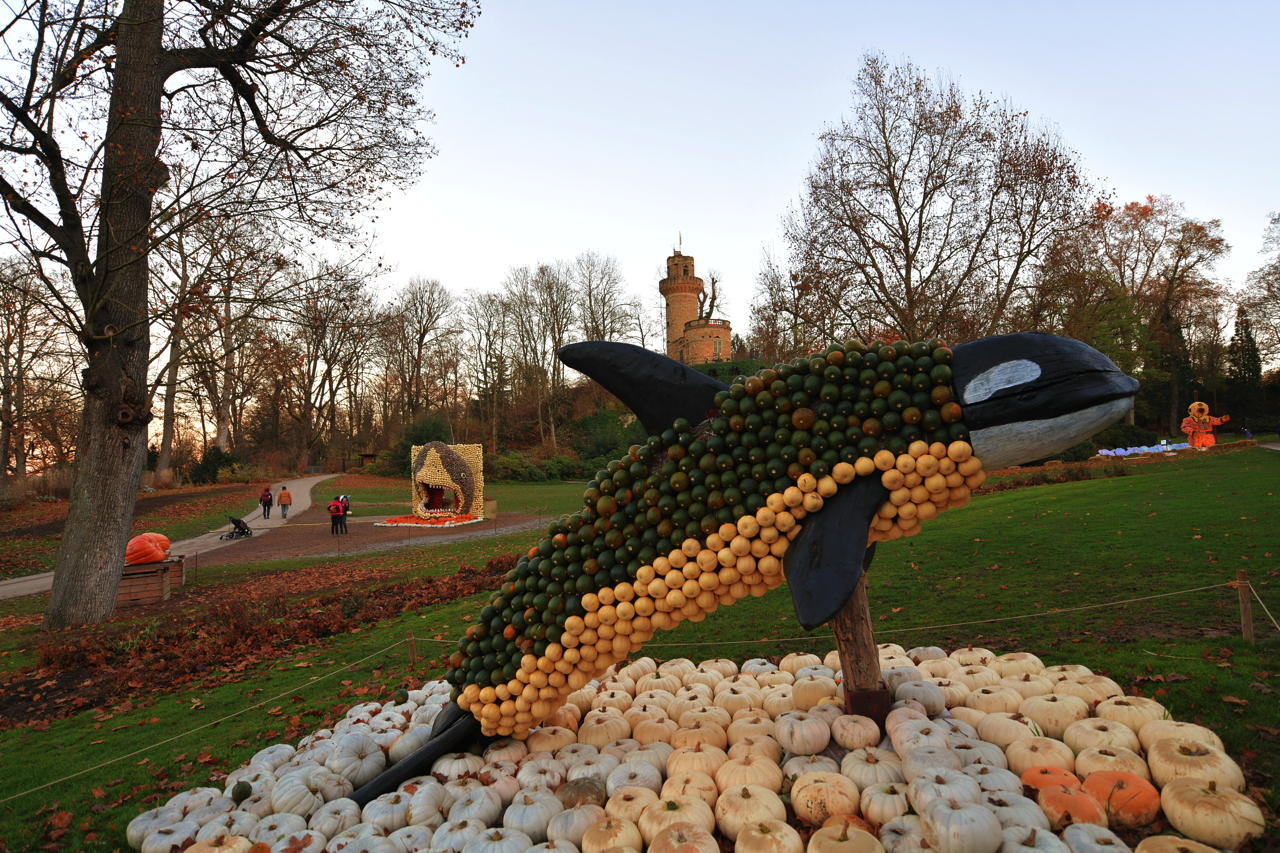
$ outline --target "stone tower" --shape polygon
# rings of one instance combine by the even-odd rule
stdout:
[[[667,356],[682,361],[680,349],[686,324],[698,320],[698,301],[703,291],[704,284],[702,279],[694,275],[694,258],[676,250],[667,260],[667,277],[659,281],[659,289],[665,300],[666,306]]]
[[[666,314],[667,356],[685,363],[703,363],[728,359],[730,355],[731,328],[727,320],[698,316],[698,302],[704,288],[704,281],[695,275],[694,258],[676,250],[667,260],[667,276],[659,282],[659,289],[665,300]]]

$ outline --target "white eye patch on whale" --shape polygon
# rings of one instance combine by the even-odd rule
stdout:
[[[964,410],[963,420],[970,430],[1028,420],[1045,420],[1080,411],[1136,393],[1138,383],[1120,371],[1110,359],[1093,348],[1072,339],[1038,333],[1018,333],[983,339],[956,346],[953,351],[953,382],[957,397]]]

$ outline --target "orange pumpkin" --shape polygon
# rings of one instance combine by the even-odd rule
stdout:
[[[168,539],[158,534],[144,533],[130,539],[126,546],[125,557],[126,565],[133,565],[163,561],[166,557],[166,551],[169,543]],[[156,538],[163,541],[163,545]]]
[[[1083,783],[1083,790],[1102,803],[1112,826],[1132,828],[1149,825],[1156,817],[1160,808],[1160,798],[1158,790],[1148,781],[1135,774],[1121,771],[1099,771],[1090,775]]]
[[[1023,772],[1020,778],[1023,785],[1036,790],[1042,790],[1048,787],[1063,787],[1074,790],[1080,789],[1081,785],[1079,778],[1072,772],[1061,767],[1049,765],[1043,765],[1030,768]]]
[[[171,542],[169,538],[163,534],[155,532],[147,532],[139,535],[150,537],[153,540],[163,549],[167,551],[171,547]]]
[[[1059,785],[1042,787],[1037,794],[1037,803],[1048,819],[1053,830],[1057,832],[1069,825],[1077,823],[1097,824],[1104,827],[1109,824],[1106,810],[1096,798],[1079,787],[1074,788]]]

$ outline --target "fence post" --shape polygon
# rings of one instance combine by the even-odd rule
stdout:
[[[1244,641],[1250,644],[1255,644],[1255,635],[1251,609],[1251,601],[1249,594],[1251,589],[1246,570],[1240,569],[1237,573],[1237,577],[1234,585],[1237,590],[1239,602],[1242,634]]]
[[[417,669],[417,656],[413,632],[409,630],[406,635],[409,657],[411,671],[416,673]]]

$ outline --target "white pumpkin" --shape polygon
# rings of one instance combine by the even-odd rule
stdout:
[[[140,853],[169,853],[173,850],[181,850],[194,844],[200,828],[198,824],[190,820],[182,820],[153,830],[140,843]]]
[[[963,667],[958,662],[948,658],[942,659],[928,659],[916,662],[917,669],[927,678],[944,678]]]
[[[332,739],[334,746],[325,763],[325,767],[349,780],[354,786],[360,786],[370,781],[386,768],[386,756],[379,745],[371,736],[358,732],[348,732],[336,736]],[[472,756],[479,764],[484,763],[476,756]]]
[[[487,829],[468,840],[461,849],[461,853],[526,853],[533,846],[533,842],[526,836],[516,831],[503,828]]]
[[[910,811],[910,804],[907,797],[907,788],[904,783],[877,783],[863,789],[860,796],[860,812],[867,820],[877,825],[882,825]]]
[[[790,793],[791,804],[798,819],[808,826],[820,827],[832,816],[842,814],[856,814],[860,806],[861,794],[855,783],[839,773],[818,771],[801,774],[793,783]]]
[[[408,824],[408,814],[411,796],[402,792],[394,792],[378,796],[366,804],[361,813],[361,822],[378,827],[388,834]]]
[[[313,813],[308,821],[307,827],[330,838],[361,822],[362,810],[355,802],[347,798],[339,798],[326,803]]]
[[[1070,848],[1046,827],[1016,825],[1003,828],[1001,853],[1071,853]]]
[[[1047,695],[1053,693],[1053,682],[1043,675],[1027,673],[1016,675],[1006,675],[998,682],[998,686],[1014,689],[1025,698],[1041,695]]]
[[[780,790],[783,780],[783,769],[774,761],[765,756],[756,754],[737,759],[729,759],[716,770],[714,779],[719,791],[724,792],[736,787],[747,785],[760,786],[772,791]]]
[[[126,827],[126,838],[129,845],[135,849],[140,848],[143,840],[150,834],[160,829],[180,822],[183,818],[182,809],[171,806],[161,806],[146,811],[133,818]]]
[[[432,834],[431,848],[436,850],[461,851],[469,841],[479,836],[488,829],[485,825],[477,821],[467,820],[456,822],[452,821],[441,824]]]
[[[646,844],[652,844],[655,837],[663,830],[673,824],[689,822],[707,831],[714,829],[715,819],[712,810],[700,799],[693,797],[672,797],[664,799],[658,799],[646,806],[641,813],[637,825]]]
[[[735,853],[804,853],[804,842],[797,831],[782,820],[773,819],[750,824],[740,830],[735,845]]]
[[[1035,721],[1019,713],[996,712],[986,714],[974,725],[981,739],[995,744],[1003,749],[1007,749],[1010,744],[1018,740],[1027,740],[1045,735],[1043,731]]]
[[[729,789],[719,796],[713,810],[717,826],[723,834],[731,840],[736,840],[743,827],[769,820],[786,820],[786,807],[775,792],[759,785],[741,785]]]
[[[289,836],[307,830],[307,821],[297,814],[275,814],[260,820],[249,833],[248,837],[253,841],[273,845],[278,841]]]
[[[950,750],[958,757],[962,767],[972,764],[983,764],[999,768],[1004,768],[1008,766],[1004,752],[997,745],[975,738],[955,738],[949,741]]]
[[[504,761],[508,761],[517,763],[522,760],[529,750],[525,742],[511,738],[502,738],[490,744],[484,751],[482,756],[487,764]]]
[[[975,801],[959,801],[952,798],[944,798],[931,801],[922,815],[925,837],[931,847],[941,853],[996,853],[1003,840],[1002,829],[994,813]]]
[[[899,700],[912,700],[919,703],[923,708],[925,713],[932,716],[939,714],[947,707],[947,695],[938,684],[925,680],[916,679],[899,682],[894,690],[895,698]]]
[[[902,769],[904,776],[908,779],[912,779],[936,769],[960,770],[963,766],[960,757],[948,747],[930,746],[921,746],[908,749],[902,754]]]
[[[786,711],[775,718],[774,737],[787,752],[799,755],[814,755],[825,749],[830,740],[831,730],[826,722],[803,711]]]
[[[1072,723],[1063,734],[1063,741],[1077,754],[1087,748],[1108,747],[1122,747],[1136,752],[1141,748],[1139,740],[1135,732],[1123,723],[1108,718],[1090,718]]]
[[[988,665],[999,673],[1002,677],[1041,673],[1045,668],[1040,658],[1033,654],[1026,652],[1013,652],[997,656]]]
[[[1010,744],[1005,753],[1008,768],[1018,775],[1033,767],[1042,766],[1054,766],[1070,771],[1075,770],[1075,755],[1072,749],[1060,740],[1044,737],[1027,740],[1020,740]]]
[[[1025,698],[1017,690],[997,684],[973,689],[965,696],[964,705],[987,713],[1000,712],[1016,712]]]
[[[565,781],[565,768],[563,763],[551,758],[534,759],[531,755],[521,765],[517,773],[517,779],[523,788],[541,787],[553,790]]]
[[[914,814],[907,814],[891,820],[880,828],[879,839],[887,853],[927,853],[930,849],[924,838],[923,824],[921,818]]]
[[[832,721],[830,725],[832,738],[837,744],[845,749],[856,749],[873,746],[879,743],[881,736],[880,730],[875,721],[865,716],[842,714]]]
[[[650,789],[656,795],[661,788],[663,779],[662,772],[651,763],[640,760],[622,763],[609,774],[606,780],[606,790],[611,797],[622,789],[636,787]]]
[[[1251,838],[1261,835],[1265,829],[1265,820],[1257,804],[1250,798],[1234,790],[1197,779],[1182,777],[1171,781],[1161,791],[1161,807],[1169,821],[1178,831],[1198,841],[1218,847],[1233,850],[1238,849]]]
[[[980,647],[970,646],[953,650],[948,657],[958,662],[962,666],[987,665],[997,657],[996,653],[988,649]]]
[[[962,772],[976,782],[983,793],[1005,792],[1022,793],[1023,787],[1020,777],[1008,770],[985,765],[973,764],[965,767]]]
[[[260,819],[257,815],[237,810],[222,815],[202,825],[197,835],[197,841],[211,841],[220,835],[235,836],[246,836]]]
[[[563,811],[553,817],[547,827],[547,838],[551,841],[565,841],[579,846],[585,833],[593,824],[603,821],[606,817],[606,812],[600,805],[584,804]]]
[[[713,808],[718,797],[720,790],[714,778],[702,771],[683,771],[667,777],[659,794],[660,799],[679,795],[686,796],[693,796],[703,800],[707,805]]]
[[[436,826],[411,825],[399,829],[387,835],[387,841],[395,845],[402,851],[413,851],[430,849],[432,836]]]
[[[933,677],[928,679],[928,683],[932,684],[940,690],[945,707],[952,708],[965,705],[965,700],[971,689],[965,683],[944,677]]]
[[[269,796],[270,805],[274,813],[298,815],[303,819],[301,828],[305,828],[307,818],[324,805],[325,799],[316,789],[311,778],[307,776],[287,776],[274,786]]]
[[[467,820],[475,820],[487,826],[497,826],[503,811],[502,801],[498,793],[487,785],[471,791],[453,802],[448,811],[448,822],[459,822]]]
[[[610,817],[627,820],[633,823],[637,823],[645,807],[658,800],[657,792],[648,788],[634,787],[624,787],[611,795],[605,806],[606,814]]]
[[[793,756],[785,760],[782,766],[783,776],[797,777],[806,773],[817,772],[827,772],[836,773],[840,769],[835,760],[824,755],[805,755],[803,756]]]
[[[1134,751],[1123,747],[1097,747],[1082,750],[1075,758],[1075,773],[1082,778],[1099,771],[1122,771],[1132,773],[1150,781],[1151,777],[1147,762]]]
[[[982,793],[978,783],[972,778],[959,771],[942,768],[938,768],[928,773],[913,778],[908,785],[908,798],[916,812],[923,816],[928,806],[936,800],[950,800],[960,803],[979,803]]]
[[[1192,778],[1216,783],[1217,788],[1243,790],[1245,786],[1244,776],[1238,764],[1222,751],[1196,742],[1173,737],[1156,741],[1148,752],[1147,759],[1155,785],[1162,788],[1176,778]]]
[[[448,797],[445,787],[432,778],[432,784],[419,786],[410,795],[410,802],[408,812],[408,820],[410,824],[426,824],[431,820],[433,815],[438,822],[443,822],[443,817],[447,810],[446,801]]]
[[[980,802],[995,814],[1002,827],[1038,828],[1050,832],[1050,822],[1035,801],[1011,791],[997,791],[983,794]]]
[[[249,765],[261,767],[273,771],[288,762],[296,752],[295,748],[289,744],[276,744],[264,748],[255,753],[249,761]]]
[[[637,825],[632,821],[607,815],[604,820],[597,822],[587,829],[580,844],[582,853],[601,853],[613,849],[631,848],[638,850],[643,848],[644,842]]]
[[[1068,726],[1089,716],[1089,706],[1084,700],[1076,696],[1054,693],[1029,697],[1020,704],[1018,711],[1024,716],[1034,721],[1040,728],[1044,736],[1061,739]]]
[[[276,842],[270,849],[270,853],[325,853],[328,838],[322,834],[309,829],[291,835]]]
[[[905,782],[900,759],[892,752],[874,747],[851,750],[841,761],[840,772],[854,782],[861,789],[880,782]]]
[[[552,793],[544,789],[524,790],[517,795],[503,813],[502,824],[506,828],[521,832],[528,836],[535,842],[546,840],[547,823],[563,809],[560,800]]]
[[[1071,853],[1129,853],[1130,847],[1107,827],[1079,822],[1066,827],[1062,834],[1062,838]]]
[[[1174,737],[1203,744],[1221,750],[1225,749],[1223,743],[1216,733],[1205,727],[1191,723],[1169,720],[1155,720],[1145,723],[1138,731],[1139,739],[1144,750],[1150,750],[1156,741],[1169,737]]]
[[[781,761],[783,751],[781,746],[772,735],[750,735],[731,745],[727,753],[728,759],[737,759],[752,755],[756,755],[767,758],[777,763]]]

